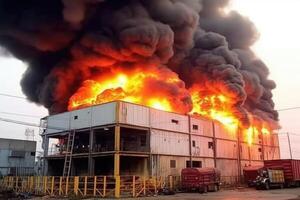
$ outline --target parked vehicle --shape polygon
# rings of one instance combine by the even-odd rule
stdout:
[[[182,189],[185,191],[190,191],[197,190],[200,192],[214,191],[218,191],[220,186],[220,171],[215,168],[184,168],[186,169],[182,169],[181,173],[182,181]]]
[[[258,175],[259,177],[260,170],[264,169],[263,168],[263,166],[247,166],[249,167],[244,167],[243,172],[244,178],[244,182],[250,187],[254,187],[256,184],[256,179]]]
[[[279,160],[269,160],[264,162],[264,167],[268,169],[279,169],[283,170],[284,174],[285,184],[285,186],[289,187],[292,186],[300,186],[300,160],[286,159],[281,159]]]
[[[283,188],[285,183],[284,175],[284,171],[279,169],[268,169],[264,168],[260,170],[259,175],[256,179],[256,187],[257,189],[261,189],[263,188],[268,190],[269,189],[272,187],[278,187]]]

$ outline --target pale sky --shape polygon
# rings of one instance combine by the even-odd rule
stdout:
[[[277,82],[277,88],[273,91],[276,108],[280,109],[300,106],[300,26],[298,21],[300,18],[300,0],[233,0],[231,4],[231,9],[236,10],[253,21],[260,33],[260,38],[252,48],[256,53],[268,66],[271,73],[269,77]],[[26,68],[26,64],[12,58],[8,58],[0,57],[0,93],[23,96],[19,83],[23,73]],[[0,118],[2,117],[34,123],[40,123],[38,118],[21,117],[12,115],[3,114],[3,112],[8,112],[26,114],[38,116],[47,116],[47,110],[40,106],[30,103],[25,100],[0,96]],[[280,122],[282,129],[278,132],[291,132],[293,151],[296,157],[300,158],[300,147],[297,151],[297,145],[300,140],[300,109],[280,112]],[[0,137],[11,138],[25,139],[25,132],[26,126],[7,123],[0,121]],[[286,155],[286,139],[283,134],[282,145],[283,155]],[[41,142],[38,136],[38,129],[35,128],[36,141]]]

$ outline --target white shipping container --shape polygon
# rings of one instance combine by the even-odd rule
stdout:
[[[192,147],[191,148],[192,152],[192,156],[198,156],[209,157],[213,157],[214,152],[213,151],[213,146],[209,144],[213,144],[213,139],[211,138],[204,137],[192,135],[191,138]]]
[[[188,120],[188,116],[174,113],[168,112],[163,111],[150,108],[150,125],[153,129],[154,128],[165,130],[168,130],[177,132],[181,132],[188,133],[189,131]]]
[[[93,107],[89,107],[87,108],[81,109],[72,111],[71,113],[70,122],[70,126],[71,130],[77,129],[88,128],[86,127],[91,127],[92,108]]]
[[[217,139],[216,150],[217,158],[227,158],[236,159],[237,157],[237,142],[225,140]]]
[[[92,109],[92,126],[99,126],[103,125],[112,124],[116,122],[116,112],[117,102],[113,102],[109,103],[103,104],[97,106],[93,106]]]
[[[152,129],[150,139],[151,153],[159,154],[178,155],[184,155],[188,156],[189,154],[189,138],[187,134],[182,134],[173,132],[158,130]]]
[[[46,134],[56,133],[70,130],[70,120],[71,112],[64,112],[66,113],[55,114],[57,115],[52,115],[48,117],[47,118],[47,129]]]
[[[240,143],[240,158],[244,160],[249,160],[249,154],[250,148],[249,150],[249,145],[245,143]]]
[[[211,120],[199,119],[192,117],[190,117],[190,129],[192,134],[202,135],[206,136],[213,137],[213,124]]]
[[[262,146],[260,145],[252,145],[250,148],[251,156],[251,160],[261,160],[263,159],[262,152]]]
[[[119,117],[119,122],[121,123],[139,126],[148,127],[149,127],[149,116],[150,108],[148,107],[143,106],[125,102],[120,102]]]
[[[226,127],[220,123],[216,122],[214,122],[215,126],[215,136],[216,138],[232,140],[237,140],[237,130],[232,130]]]

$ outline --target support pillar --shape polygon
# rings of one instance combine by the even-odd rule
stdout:
[[[95,172],[94,170],[95,166],[95,162],[91,155],[93,151],[94,147],[94,130],[92,129],[90,130],[89,139],[89,150],[88,165],[88,174],[89,176],[93,176]]]
[[[44,156],[43,162],[42,173],[44,176],[48,174],[48,161],[46,157],[48,156],[49,140],[49,136],[48,138],[45,134],[43,137],[43,144]]]
[[[212,121],[212,125],[213,137],[213,153],[214,161],[214,165],[215,169],[217,167],[217,163],[216,161],[217,157],[216,153],[217,147],[217,142],[215,134],[215,125],[214,121]]]
[[[121,126],[117,125],[115,127],[115,146],[114,150],[115,148],[114,161],[114,176],[119,176],[120,174],[120,127]]]

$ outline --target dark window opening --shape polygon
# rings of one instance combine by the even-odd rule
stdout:
[[[208,148],[211,149],[212,149],[214,145],[213,146],[213,142],[208,142]]]
[[[198,125],[194,125],[192,126],[193,130],[198,130]]]
[[[31,156],[35,156],[35,152],[31,152],[30,156],[31,154]]]
[[[75,117],[74,115],[74,120],[77,120],[78,118],[77,114]]]
[[[192,167],[197,168],[202,168],[202,161],[192,161]],[[189,168],[191,167],[191,163],[188,159],[188,161],[186,161],[186,167]]]
[[[174,119],[172,119],[171,122],[177,124],[179,124],[179,121]]]
[[[192,146],[195,147],[196,145],[195,140],[192,141]]]
[[[262,149],[260,148],[258,148],[258,152],[262,152]]]
[[[142,136],[141,135],[140,142],[141,146],[145,147],[146,145],[147,140],[146,139],[146,135]]]
[[[176,160],[170,160],[170,168],[176,168]]]

